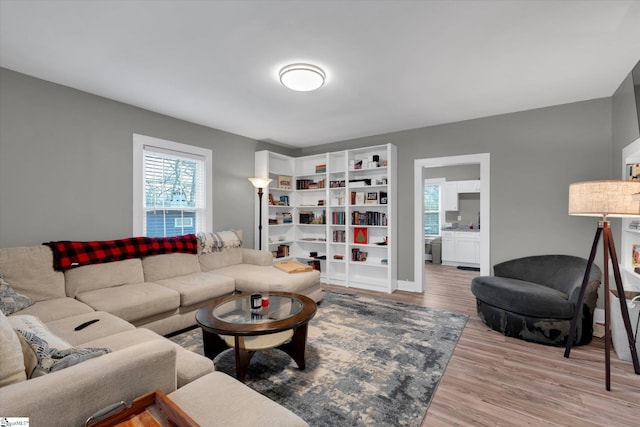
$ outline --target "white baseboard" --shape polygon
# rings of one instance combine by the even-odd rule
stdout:
[[[594,312],[594,322],[604,324],[605,320],[605,313],[604,309],[600,309],[596,308]]]
[[[421,293],[422,291],[418,285],[417,287],[415,281],[402,280],[398,280],[397,283],[398,286],[398,290],[404,291]]]

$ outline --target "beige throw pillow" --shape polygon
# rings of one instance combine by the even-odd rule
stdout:
[[[0,313],[0,387],[26,380],[25,368],[22,349],[20,341],[7,318],[1,311]]]

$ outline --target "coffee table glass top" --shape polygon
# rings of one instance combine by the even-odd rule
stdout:
[[[269,295],[269,306],[256,309],[251,309],[251,295],[246,296],[229,300],[220,304],[213,309],[213,316],[217,319],[224,322],[232,324],[248,324],[267,323],[287,319],[299,314],[302,310],[303,306],[302,302],[295,297],[278,295]]]

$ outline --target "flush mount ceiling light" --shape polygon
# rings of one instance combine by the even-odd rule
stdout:
[[[322,69],[314,65],[301,63],[297,63],[288,65],[282,68],[279,73],[280,80],[283,85],[291,90],[300,91],[312,91],[318,89],[324,84],[326,75]]]

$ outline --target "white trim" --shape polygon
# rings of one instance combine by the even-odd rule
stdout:
[[[424,292],[424,267],[423,254],[424,250],[423,233],[424,226],[422,213],[424,204],[423,185],[423,168],[476,164],[480,164],[481,195],[480,200],[481,225],[480,232],[480,275],[490,275],[490,157],[490,153],[475,154],[422,159],[414,159],[414,279],[412,292]]]
[[[143,194],[144,180],[142,174],[143,153],[145,145],[156,147],[162,150],[185,153],[186,155],[197,156],[204,158],[205,168],[205,213],[205,231],[213,231],[213,225],[212,158],[212,150],[204,148],[162,139],[147,136],[133,133],[133,177],[132,181],[133,191],[133,236],[140,236],[144,234],[143,215]]]
[[[397,280],[398,290],[403,291],[416,292],[415,289],[415,283],[414,281],[402,280]]]

